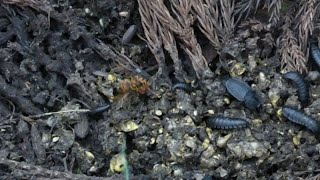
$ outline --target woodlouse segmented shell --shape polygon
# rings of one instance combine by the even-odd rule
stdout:
[[[318,44],[312,43],[311,44],[311,54],[316,65],[317,65],[319,69],[320,71],[320,50],[318,46],[316,45]]]
[[[225,84],[226,87],[228,92],[238,100],[242,102],[245,100],[245,97],[248,92],[252,90],[250,86],[245,82],[239,79],[235,78],[231,78],[227,80]]]
[[[209,127],[216,129],[238,129],[248,127],[249,123],[249,122],[244,119],[238,118],[234,118],[219,116],[215,116],[217,117],[212,117],[208,119],[207,123]]]
[[[179,83],[175,84],[174,86],[171,87],[173,88],[171,88],[173,92],[175,89],[181,89],[187,91],[191,91],[191,89],[192,89],[190,85],[185,83]]]
[[[306,106],[309,102],[309,89],[307,84],[302,76],[302,75],[297,72],[289,72],[283,75],[287,79],[288,79],[292,80],[295,84],[298,90],[298,96],[300,101],[303,106]]]
[[[295,108],[290,107],[286,106],[285,105],[282,109],[283,115],[289,120],[293,122],[304,126],[311,130],[312,132],[316,134],[320,134],[320,128],[319,124],[316,120],[300,111]]]
[[[255,91],[253,91],[251,87],[245,82],[239,79],[235,78],[230,78],[230,79],[226,81],[225,85],[227,89],[228,92],[238,100],[245,103],[246,107],[247,107],[250,109],[256,109],[261,106],[261,103],[259,98]]]
[[[90,110],[89,113],[91,114],[95,114],[102,113],[106,111],[110,108],[110,104],[105,104],[107,105],[103,105],[96,108]]]
[[[129,43],[135,35],[137,31],[137,26],[135,25],[131,25],[127,30],[123,36],[122,39],[122,43]]]

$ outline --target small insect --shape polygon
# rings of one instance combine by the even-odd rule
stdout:
[[[171,87],[172,91],[176,90],[177,89],[181,89],[187,91],[191,91],[192,87],[188,84],[184,83],[179,83],[175,84],[173,87],[172,85],[172,89]]]
[[[238,129],[248,127],[249,123],[249,122],[244,119],[238,118],[233,118],[221,116],[218,116],[214,117],[210,117],[207,121],[208,126],[215,129],[226,129],[224,130],[233,129]]]
[[[234,97],[238,100],[245,103],[245,105],[250,109],[254,109],[252,110],[259,108],[261,105],[260,99],[255,91],[253,91],[251,87],[245,82],[239,79],[235,78],[231,78],[227,80],[225,84],[227,91]]]
[[[110,108],[110,104],[105,104],[107,105],[103,105],[96,108],[91,109],[89,112],[91,114],[97,114],[102,113],[109,109]]]
[[[122,43],[129,43],[132,39],[133,38],[137,31],[137,26],[135,25],[131,25],[127,30],[123,36],[122,39]]]
[[[126,79],[122,81],[120,86],[121,90],[122,93],[125,94],[131,91],[137,92],[137,93],[141,94],[145,94],[149,92],[150,90],[149,86],[150,86],[149,82],[145,79],[141,77],[137,76],[134,76],[129,79]]]
[[[320,127],[317,121],[311,117],[298,110],[295,108],[290,107],[286,106],[285,105],[282,109],[283,115],[289,120],[293,122],[304,126],[311,130],[314,133],[318,135],[320,134]]]
[[[298,96],[300,101],[302,105],[302,106],[306,106],[309,102],[309,89],[307,84],[302,76],[302,75],[297,72],[289,72],[285,74],[284,75],[285,78],[293,81],[298,90]]]
[[[313,58],[315,63],[318,67],[320,70],[320,50],[318,46],[316,45],[318,44],[312,43],[311,44],[311,54]]]

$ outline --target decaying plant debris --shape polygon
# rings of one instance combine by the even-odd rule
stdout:
[[[222,179],[292,179],[296,178],[309,179],[319,178],[320,140],[313,132],[318,132],[320,116],[320,76],[311,56],[317,55],[320,42],[320,18],[319,0],[229,0],[225,1],[209,0],[101,0],[97,1],[87,0],[78,1],[0,0],[0,179],[29,179],[36,178],[79,179],[201,179],[205,178]],[[309,84],[303,93],[308,99],[307,103],[301,101],[301,92],[285,79],[284,72],[299,71]],[[300,119],[293,119],[313,131],[287,121],[293,118],[280,112],[283,107],[295,107],[295,111],[290,110],[289,115],[303,113]],[[242,101],[250,101],[247,91],[254,92],[259,101],[258,108],[247,108]],[[238,84],[233,83],[231,95],[227,80],[231,77],[247,83],[240,93]],[[312,117],[312,121],[303,121],[304,116]],[[132,27],[133,33],[126,31]]]
[[[163,1],[160,0],[151,2],[144,0],[139,0],[140,5],[140,12],[144,26],[147,27],[153,24],[153,29],[149,28],[144,28],[146,37],[156,34],[162,34],[167,35],[158,40],[167,42],[166,37],[170,37],[171,42],[173,42],[172,38],[174,32],[175,37],[183,42],[181,46],[189,57],[194,69],[199,77],[206,77],[205,73],[210,73],[206,71],[207,67],[207,60],[201,56],[201,50],[196,40],[195,34],[192,29],[194,25],[198,25],[200,30],[210,42],[218,53],[221,54],[223,48],[229,46],[229,42],[234,43],[233,38],[233,33],[235,24],[239,24],[247,19],[250,14],[267,9],[268,13],[261,14],[269,17],[270,25],[274,28],[278,28],[282,31],[278,39],[279,54],[281,58],[283,72],[296,70],[302,72],[306,72],[308,63],[309,51],[309,42],[313,33],[317,15],[316,11],[319,7],[319,2],[314,0],[312,1],[307,0],[294,3],[273,0],[269,1],[239,0],[241,1],[213,1],[207,0],[203,1],[199,0],[193,1],[171,1],[171,9],[166,7]],[[176,71],[181,71],[179,70],[181,63],[177,62],[176,53],[171,56],[175,64]],[[286,6],[286,12],[281,13],[281,9],[282,5]],[[155,42],[149,41],[149,46],[155,45]],[[168,46],[164,45],[165,49],[170,52]],[[158,48],[162,49],[162,45],[158,43]],[[171,48],[176,43],[169,43]],[[153,18],[145,19],[148,15]],[[168,27],[172,33],[168,34]],[[162,61],[159,66],[164,66]]]

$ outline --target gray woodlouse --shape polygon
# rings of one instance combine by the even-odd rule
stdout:
[[[245,99],[244,104],[245,102],[246,107],[248,107],[248,108],[253,110],[259,108],[261,105],[260,99],[259,98],[255,91],[249,91],[246,95],[244,99]]]
[[[302,76],[302,75],[297,72],[289,72],[283,75],[287,79],[292,80],[295,84],[298,90],[298,96],[300,101],[302,105],[302,106],[306,106],[309,102],[309,89],[307,84]]]
[[[283,115],[289,120],[293,122],[304,126],[311,130],[314,133],[318,135],[320,134],[320,129],[319,124],[316,120],[311,117],[307,115],[295,108],[287,106],[284,106],[282,109]]]
[[[110,108],[110,104],[106,104],[108,105],[103,105],[96,108],[91,109],[89,112],[91,114],[95,114],[102,113],[109,109]]]
[[[137,31],[137,26],[135,25],[131,25],[127,30],[123,36],[122,39],[122,43],[129,43],[132,39],[133,38]]]
[[[185,83],[179,83],[175,84],[174,86],[171,87],[173,88],[171,88],[173,92],[175,89],[181,89],[187,91],[191,91],[191,89],[192,89],[190,85]]]
[[[318,44],[312,43],[311,44],[311,54],[313,58],[316,65],[317,65],[319,69],[320,71],[320,50],[318,46],[316,45]]]
[[[217,117],[212,117],[208,118],[207,123],[207,124],[210,128],[219,129],[226,129],[224,130],[231,129],[238,129],[248,127],[249,123],[249,122],[244,119],[238,118],[234,118],[219,116],[215,116]]]
[[[255,91],[253,91],[251,87],[245,82],[239,79],[235,78],[231,78],[227,80],[225,84],[227,91],[234,97],[238,100],[245,103],[246,106],[250,109],[256,109],[260,107],[261,105],[260,99],[259,98]]]

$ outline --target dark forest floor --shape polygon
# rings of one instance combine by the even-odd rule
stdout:
[[[242,58],[234,59],[227,62],[213,61],[210,67],[216,76],[204,84],[198,83],[189,91],[179,89],[171,90],[169,84],[158,84],[158,89],[153,89],[154,81],[147,92],[124,89],[134,83],[146,83],[145,79],[139,78],[115,62],[123,53],[148,73],[154,75],[157,64],[146,43],[136,35],[130,43],[122,43],[121,38],[128,28],[134,24],[138,27],[137,35],[144,37],[137,5],[135,1],[119,0],[102,0],[95,4],[82,1],[69,1],[55,5],[51,14],[28,7],[0,5],[0,179],[28,179],[47,178],[70,179],[120,179],[127,175],[116,172],[127,172],[132,179],[170,179],[174,178],[199,179],[212,177],[216,179],[287,179],[316,177],[320,172],[320,140],[308,129],[292,123],[278,113],[283,105],[289,105],[301,108],[294,85],[283,78],[280,72],[280,61],[271,48],[256,46],[257,39],[266,39],[273,31],[257,21],[251,21],[241,27],[237,34],[237,43],[227,51],[241,54]],[[263,101],[262,111],[249,110],[226,91],[224,81],[229,78],[229,74],[240,77],[259,93]],[[232,130],[218,130],[209,128],[204,119],[210,115],[221,115],[248,119],[250,124],[249,128]],[[320,82],[319,78],[309,78],[311,95],[309,105],[302,109],[308,114],[316,119],[320,120]],[[88,111],[100,107],[110,107],[105,111],[99,112]],[[210,58],[211,49],[207,47],[203,50]],[[257,52],[266,54],[262,60]],[[124,163],[122,156],[128,160],[128,166]],[[121,52],[113,54],[107,51]],[[96,40],[101,40],[106,46]]]

